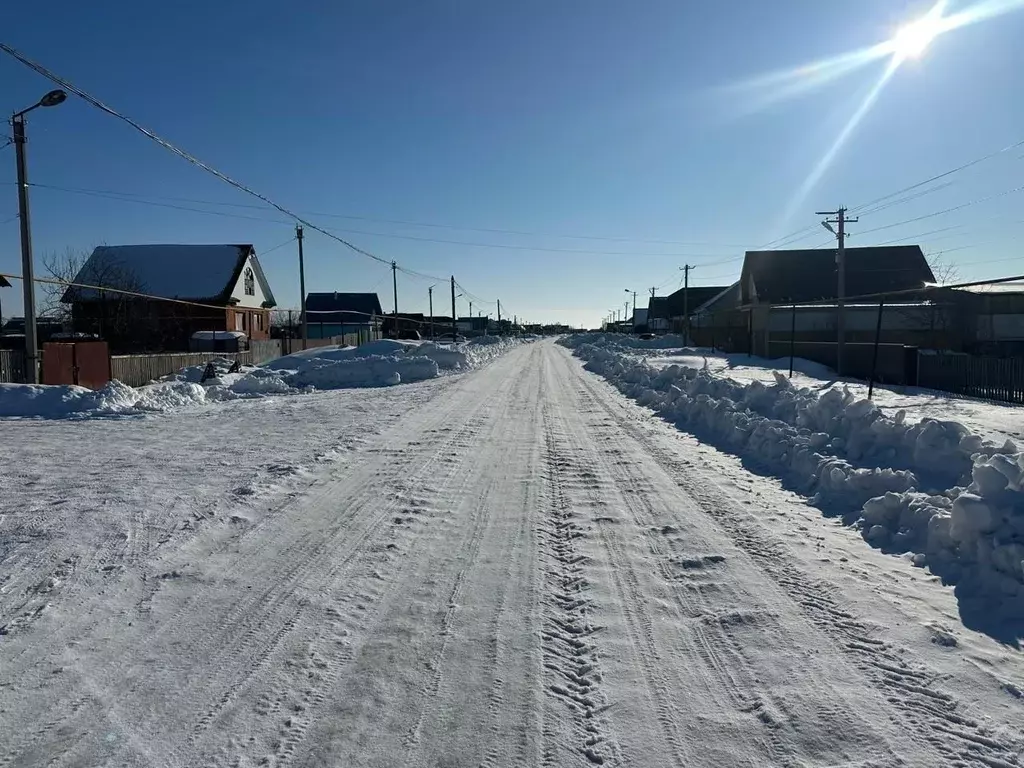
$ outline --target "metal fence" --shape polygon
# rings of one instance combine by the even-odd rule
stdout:
[[[0,350],[0,383],[21,383],[25,381],[25,353],[21,350]]]
[[[1024,358],[1010,358],[980,357],[963,354],[935,352],[923,352],[919,354],[918,371],[918,386],[969,396],[1012,403],[1024,403]]]

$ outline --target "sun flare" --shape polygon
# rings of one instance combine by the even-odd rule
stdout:
[[[941,17],[934,14],[930,15],[909,24],[901,28],[892,39],[893,54],[900,59],[916,58],[922,55],[932,41],[944,31]]]

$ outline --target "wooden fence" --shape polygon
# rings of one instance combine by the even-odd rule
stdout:
[[[918,384],[922,387],[974,397],[1013,403],[1024,403],[1024,358],[1010,358],[980,357],[962,354],[922,352],[919,356],[918,369]]]
[[[25,353],[21,350],[12,350],[0,349],[0,383],[23,383],[25,379],[25,369],[24,365],[25,357]]]
[[[199,353],[177,353],[142,355],[123,355],[111,356],[111,377],[131,386],[141,386],[161,377],[191,366],[204,365],[211,360],[218,359],[238,360],[243,364],[252,364],[252,353],[247,351],[239,353],[207,352]]]

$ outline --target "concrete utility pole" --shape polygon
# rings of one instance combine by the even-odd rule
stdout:
[[[632,293],[633,303],[633,308],[632,325],[635,331],[636,325],[636,300],[637,292],[629,289],[625,289],[626,294]],[[628,313],[628,304],[627,306],[627,315]]]
[[[846,276],[845,269],[845,241],[846,235],[845,224],[858,222],[858,218],[850,219],[846,217],[846,207],[840,207],[837,211],[817,212],[817,215],[834,216],[835,220],[829,219],[823,220],[822,225],[836,236],[838,244],[836,259],[837,271],[837,360],[836,371],[840,376],[844,374],[845,317]],[[833,229],[832,224],[837,225],[837,229]]]
[[[34,270],[34,263],[32,250],[27,175],[25,115],[36,108],[57,106],[66,100],[66,93],[62,90],[53,90],[44,95],[37,103],[26,109],[13,113],[11,120],[16,156],[16,166],[19,209],[19,219],[22,259],[22,273],[25,328],[25,383],[39,384],[39,371]]]
[[[303,230],[302,225],[296,225],[296,237],[298,245],[299,272],[300,282],[300,303],[302,330],[303,349],[306,349],[308,345],[308,320],[306,308],[306,296],[304,275]]]
[[[434,329],[434,321],[432,303],[432,292],[434,286],[430,286],[428,289],[429,304],[430,326],[430,336],[432,340],[435,338]]]
[[[456,294],[455,287],[456,285],[454,276],[451,276],[451,297],[452,319],[452,343],[455,344],[457,340],[456,300]]]
[[[684,272],[684,323],[683,327],[684,333],[684,340],[689,343],[689,313],[688,290],[688,278],[690,270],[695,268],[692,266],[687,264],[682,269]]]

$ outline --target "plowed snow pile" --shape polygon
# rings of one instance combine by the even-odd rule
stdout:
[[[261,366],[243,366],[238,372],[228,372],[232,361],[226,358],[214,360],[215,376],[201,382],[206,365],[193,366],[141,387],[132,387],[115,380],[96,391],[76,386],[0,384],[0,417],[45,418],[76,418],[98,416],[136,415],[149,412],[161,412],[203,403],[347,388],[387,386],[434,378],[444,373],[467,371],[484,364],[523,340],[483,337],[454,347],[427,342],[382,340],[355,347],[319,347],[283,357]]]
[[[984,596],[1005,613],[1009,604],[1024,612],[1024,455],[1010,439],[997,445],[954,421],[926,418],[912,424],[904,410],[888,416],[870,400],[857,398],[844,387],[822,391],[794,386],[779,373],[773,383],[738,382],[703,369],[674,365],[658,369],[633,350],[643,342],[579,334],[562,340],[586,365],[628,395],[686,431],[749,461],[753,466],[778,476],[816,505],[831,513],[840,513],[860,527],[869,543],[887,550],[914,553],[914,563],[928,566],[945,580]]]

